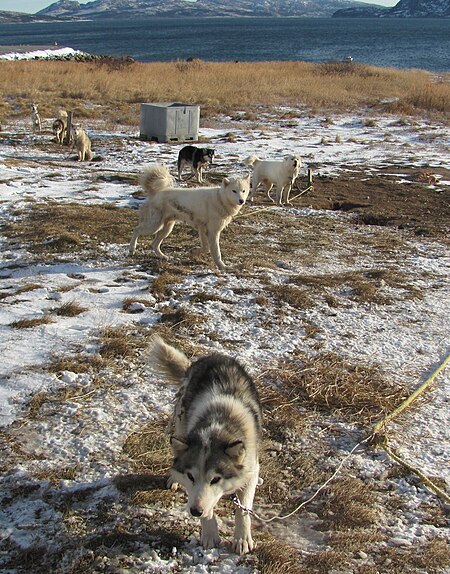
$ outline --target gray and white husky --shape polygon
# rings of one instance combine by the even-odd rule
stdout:
[[[241,505],[251,509],[259,475],[258,453],[261,433],[262,413],[258,393],[251,378],[236,360],[220,354],[214,354],[195,360],[192,364],[184,354],[155,335],[150,353],[154,368],[167,377],[168,382],[179,386],[171,429],[171,445],[174,458],[168,485],[175,489],[180,483],[189,495],[187,505],[191,515],[201,519],[201,543],[204,548],[216,547],[220,540],[214,508],[223,495],[236,494]],[[238,507],[236,511],[233,548],[236,553],[241,554],[254,550],[255,544],[251,535],[251,523],[249,514]]]

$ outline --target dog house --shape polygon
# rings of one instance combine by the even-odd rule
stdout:
[[[185,104],[172,102],[163,103],[141,103],[140,131],[140,138],[143,139],[164,142],[174,141],[179,142],[198,140],[200,109],[198,105]]]

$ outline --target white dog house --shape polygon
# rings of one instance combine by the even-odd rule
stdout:
[[[178,142],[198,140],[200,109],[198,105],[187,104],[171,102],[164,102],[160,103],[141,103],[140,134],[141,139],[151,140],[162,142],[176,141]]]

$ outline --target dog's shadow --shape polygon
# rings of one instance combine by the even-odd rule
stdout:
[[[114,477],[113,482],[117,489],[124,494],[131,495],[141,491],[158,490],[167,490],[167,484],[168,476],[140,473],[133,474],[118,475]]]

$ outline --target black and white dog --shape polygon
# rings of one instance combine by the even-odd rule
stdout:
[[[185,166],[189,166],[191,170],[191,173],[195,175],[198,183],[203,183],[202,170],[210,164],[212,164],[216,150],[209,148],[200,148],[190,145],[189,145],[182,148],[179,153],[177,167],[178,165],[178,180],[181,181],[181,174]]]
[[[168,485],[174,489],[181,485],[188,495],[188,506],[191,516],[201,518],[201,543],[205,549],[219,546],[220,538],[214,509],[222,496],[235,493],[241,506],[251,510],[256,487],[260,483],[258,455],[261,438],[262,410],[256,386],[242,366],[235,359],[219,354],[214,354],[191,361],[182,352],[155,336],[153,340],[150,354],[153,369],[163,374],[168,382],[178,386],[173,419],[170,427],[173,461]],[[235,515],[235,525],[232,549],[239,554],[250,552],[256,547],[251,534],[251,520],[248,512],[238,506]]]

